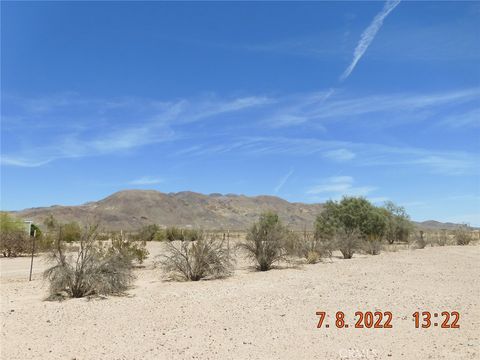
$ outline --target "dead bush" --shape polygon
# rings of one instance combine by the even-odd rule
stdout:
[[[8,231],[0,233],[0,246],[2,253],[4,257],[15,257],[28,252],[31,247],[30,242],[28,237],[24,231]]]
[[[448,242],[448,235],[446,230],[442,230],[441,232],[437,234],[437,245],[441,246],[445,246]]]
[[[125,291],[133,280],[132,267],[132,259],[124,253],[103,244],[97,240],[98,226],[85,226],[76,245],[78,248],[75,254],[67,254],[66,244],[63,240],[62,227],[58,229],[55,247],[49,259],[55,264],[44,272],[44,278],[50,282],[50,299],[69,297],[78,298],[93,295],[100,295],[119,294]]]
[[[243,249],[248,257],[254,261],[258,270],[262,271],[266,271],[272,268],[273,264],[281,260],[285,260],[290,248],[289,243],[291,239],[291,232],[281,224],[277,214],[268,212],[261,215],[259,221],[250,228],[247,234],[245,242],[238,244],[238,248]]]
[[[473,237],[472,234],[472,229],[467,224],[463,224],[456,229],[455,230],[454,235],[457,245],[467,245],[471,242]]]
[[[335,231],[335,241],[336,247],[342,254],[345,259],[351,259],[356,252],[361,249],[362,245],[361,239],[360,232],[356,230],[347,231],[343,228],[340,228]]]
[[[211,236],[203,235],[195,241],[166,242],[167,254],[160,256],[160,264],[162,268],[172,280],[177,280],[198,281],[204,278],[219,278],[231,275],[233,267],[232,260],[224,241]]]
[[[374,239],[372,240],[364,240],[363,243],[363,248],[366,253],[372,255],[379,255],[383,248],[382,240]]]
[[[419,231],[419,232],[417,235],[416,233],[416,237],[414,245],[416,249],[423,249],[426,247],[427,243],[426,238],[425,240],[425,235],[424,231]]]
[[[30,240],[24,224],[21,220],[17,219],[5,212],[0,212],[0,249],[4,257],[15,257],[31,250],[31,242]]]
[[[305,233],[303,234],[303,238],[300,243],[300,256],[304,257],[309,264],[313,264],[319,262],[322,258],[331,257],[332,253],[332,242],[329,240],[322,237],[316,236],[316,234]]]

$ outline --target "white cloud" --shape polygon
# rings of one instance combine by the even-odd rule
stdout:
[[[354,181],[353,177],[349,176],[336,176],[334,177],[330,177],[326,179],[319,184],[314,186],[307,190],[307,194],[312,195],[322,195],[324,194],[333,199],[338,199],[344,196],[365,196],[377,189],[371,186],[354,186]]]
[[[355,153],[347,149],[341,148],[343,149],[332,150],[324,152],[323,155],[326,158],[337,161],[346,161],[354,159],[356,155]]]
[[[149,176],[145,176],[128,182],[128,184],[133,185],[150,185],[159,184],[165,181],[162,178]]]
[[[381,12],[377,14],[371,23],[364,31],[361,36],[360,40],[357,45],[355,49],[352,61],[348,67],[341,76],[340,78],[343,82],[351,73],[354,69],[358,62],[362,57],[374,39],[377,33],[380,29],[385,19],[388,15],[400,2],[399,0],[388,0],[385,4]]]

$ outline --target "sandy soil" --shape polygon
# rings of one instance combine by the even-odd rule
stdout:
[[[356,256],[351,260],[334,259],[323,263],[260,273],[254,271],[243,261],[238,264],[235,275],[229,279],[186,283],[166,282],[150,260],[144,269],[135,270],[138,277],[128,296],[103,299],[76,299],[59,302],[43,302],[47,289],[39,274],[45,266],[39,257],[35,259],[34,281],[28,282],[29,258],[1,259],[1,359],[416,359],[479,359],[480,300],[480,246],[440,247],[384,253],[378,256]],[[456,311],[460,313],[460,329],[415,329],[411,313],[418,311]],[[354,329],[354,311],[389,311],[393,313],[393,329]],[[334,313],[344,310],[350,329],[335,329]],[[327,311],[330,328],[317,329],[316,311]],[[159,244],[149,244],[152,255],[160,251]]]

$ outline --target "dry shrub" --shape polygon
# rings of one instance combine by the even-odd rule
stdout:
[[[203,237],[203,231],[198,229],[183,229],[175,227],[169,227],[164,230],[164,235],[162,239],[165,239],[169,241],[173,241],[177,240],[184,241],[195,241]]]
[[[160,264],[165,272],[168,274],[171,279],[176,280],[198,281],[204,278],[219,278],[231,275],[233,267],[232,260],[224,241],[211,236],[209,237],[203,235],[195,241],[183,241],[179,243],[171,242],[167,242],[167,254],[160,256]]]
[[[149,225],[143,226],[139,231],[136,237],[136,240],[143,241],[163,240],[162,238],[163,232],[161,228],[157,225],[155,224],[151,224]]]
[[[125,291],[133,280],[132,267],[132,259],[123,252],[112,247],[107,247],[97,240],[98,225],[85,227],[77,244],[78,248],[76,253],[67,255],[62,233],[62,227],[59,228],[55,246],[49,259],[55,264],[44,272],[44,278],[50,282],[50,299],[69,297],[78,298],[93,295],[100,295],[119,294]]]
[[[445,246],[448,242],[448,235],[446,230],[442,230],[441,232],[437,234],[437,242],[436,240],[437,245],[441,246]]]
[[[372,240],[364,240],[363,243],[363,248],[366,253],[372,255],[379,255],[383,248],[382,240],[374,239]]]
[[[27,235],[24,231],[2,231],[0,234],[0,246],[2,253],[4,257],[15,257],[26,253],[31,250],[31,243]]]
[[[362,245],[361,239],[360,232],[356,230],[348,231],[342,228],[338,228],[335,233],[335,239],[336,247],[342,254],[345,259],[351,259],[356,252],[361,249]]]
[[[456,229],[455,230],[454,235],[457,245],[467,245],[471,242],[473,237],[472,234],[472,229],[466,224],[462,224]]]
[[[303,239],[300,244],[300,256],[304,257],[308,264],[314,264],[322,260],[322,258],[331,257],[332,251],[333,246],[331,241],[321,237],[315,236],[315,234],[311,234],[304,232]]]
[[[111,236],[111,241],[112,245],[109,252],[117,252],[122,253],[133,261],[135,261],[142,264],[149,254],[148,250],[146,248],[146,241],[132,241],[122,232],[118,233],[113,233]]]
[[[20,220],[12,216],[5,212],[0,212],[0,249],[4,257],[15,257],[31,250],[31,245],[24,223]]]
[[[416,249],[423,249],[425,248],[427,244],[424,231],[419,231],[419,232],[416,236],[415,242],[414,245]]]
[[[268,212],[261,215],[259,221],[252,226],[247,233],[246,239],[243,243],[237,244],[238,248],[243,249],[246,253],[247,257],[254,261],[258,270],[262,271],[266,271],[272,268],[273,264],[281,260],[285,260],[288,253],[293,249],[292,242],[292,233],[285,227],[281,223],[276,213]]]
[[[321,259],[321,258],[320,254],[316,251],[308,251],[305,257],[308,264],[314,264],[318,263]]]

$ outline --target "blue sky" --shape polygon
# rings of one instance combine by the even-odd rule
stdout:
[[[404,206],[414,219],[465,222],[480,226],[480,29],[480,4],[475,2],[394,2],[222,3],[1,2],[1,116],[1,209],[10,210],[57,204],[78,204],[102,198],[118,190],[136,188],[171,192],[184,191],[277,195],[290,201],[321,202],[347,195],[364,196],[379,204],[388,199]]]

